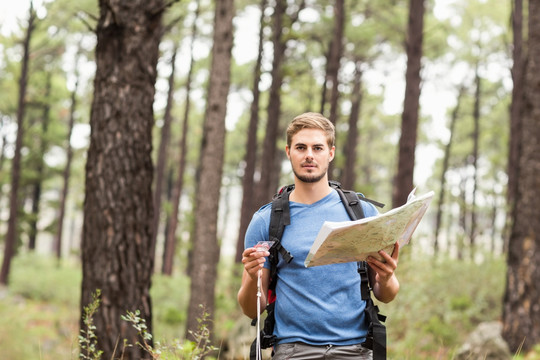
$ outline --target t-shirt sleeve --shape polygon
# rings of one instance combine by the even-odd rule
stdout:
[[[270,205],[266,205],[254,214],[248,227],[246,231],[244,242],[244,248],[246,249],[254,246],[260,241],[268,241],[269,235],[268,231],[269,225]],[[269,263],[267,260],[264,267],[269,268]]]
[[[361,201],[362,207],[365,217],[370,217],[374,216],[379,215],[379,211],[378,210],[372,203],[365,201]]]

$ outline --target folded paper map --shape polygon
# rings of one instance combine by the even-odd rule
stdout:
[[[383,259],[377,252],[383,250],[391,255],[395,243],[398,242],[400,246],[407,244],[429,206],[434,195],[433,191],[421,196],[414,196],[414,189],[410,194],[406,204],[379,215],[354,221],[336,222],[325,222],[321,228],[307,256],[304,265],[308,267],[337,263],[353,262],[365,260],[369,255],[381,260]]]

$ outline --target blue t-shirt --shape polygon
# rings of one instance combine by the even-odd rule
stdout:
[[[360,277],[357,271],[357,263],[334,264],[305,268],[304,261],[324,221],[345,221],[350,220],[337,191],[333,190],[330,194],[317,202],[309,205],[290,201],[291,224],[286,226],[281,241],[282,245],[295,257],[288,265],[279,255],[276,289],[275,320],[276,320],[274,332],[278,339],[278,343],[302,342],[315,345],[349,345],[363,342],[367,334],[364,318],[365,302],[361,300],[360,287]],[[246,233],[245,248],[252,247],[259,241],[268,240],[271,204],[267,204],[254,214]],[[366,217],[377,215],[377,211],[374,206],[366,202],[361,202]],[[269,268],[268,260],[264,266]]]

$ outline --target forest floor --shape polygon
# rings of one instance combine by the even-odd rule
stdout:
[[[451,359],[472,330],[481,322],[500,320],[506,268],[503,258],[490,259],[478,264],[468,261],[446,260],[436,261],[413,261],[403,258],[397,273],[401,283],[400,295],[391,303],[379,305],[383,314],[387,315],[388,347],[388,359]],[[13,261],[9,288],[0,288],[0,352],[2,360],[72,360],[78,358],[79,307],[81,272],[77,262],[64,262],[60,264],[44,256],[22,254]],[[181,274],[170,277],[155,275],[152,288],[154,339],[162,343],[172,343],[183,336],[189,295],[189,280]],[[255,330],[249,326],[249,320],[242,316],[236,304],[236,293],[239,283],[238,268],[230,271],[220,271],[222,279],[218,283],[216,301],[215,337],[222,340],[216,345],[222,348],[219,358],[228,359],[227,353],[240,353],[236,340],[243,336],[249,338],[255,335]],[[513,359],[537,359],[540,354],[540,349],[525,356],[516,355]]]

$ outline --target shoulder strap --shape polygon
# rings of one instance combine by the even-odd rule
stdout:
[[[289,196],[295,185],[290,185],[284,187],[275,195],[271,205],[271,212],[269,230],[269,240],[274,242],[274,243],[270,250],[269,263],[270,261],[270,277],[271,281],[270,285],[270,289],[274,289],[277,269],[278,257],[278,252],[282,255],[283,259],[288,263],[293,259],[293,255],[284,248],[281,244],[281,240],[285,227],[290,224]]]

